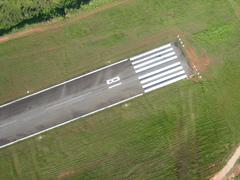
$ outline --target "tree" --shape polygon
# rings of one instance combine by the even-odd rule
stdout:
[[[1,0],[0,3],[0,35],[4,33],[4,32],[8,32],[12,30],[13,28],[17,28],[22,26],[26,24],[33,23],[41,21],[48,20],[51,18],[58,16],[66,16],[69,10],[73,9],[77,9],[81,7],[81,5],[89,2],[91,0],[16,0]]]

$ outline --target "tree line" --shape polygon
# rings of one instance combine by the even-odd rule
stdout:
[[[38,22],[45,21],[57,16],[61,16],[65,17],[69,10],[73,9],[77,9],[81,7],[81,5],[88,3],[89,3],[90,0],[0,0],[0,35],[2,35],[6,33],[11,32],[13,29],[22,27],[26,25],[26,24],[30,24]]]

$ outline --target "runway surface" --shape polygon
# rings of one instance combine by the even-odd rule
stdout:
[[[186,78],[191,75],[191,70],[181,50],[176,43],[170,43],[160,47],[108,66],[54,86],[31,95],[0,106],[0,148],[10,145],[33,136],[81,118],[121,103],[157,89],[171,84]]]

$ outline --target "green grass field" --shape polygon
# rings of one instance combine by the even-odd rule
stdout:
[[[34,91],[41,89],[97,68],[133,55],[143,51],[174,40],[178,33],[184,34],[188,45],[194,47],[198,53],[204,48],[211,60],[208,70],[202,74],[203,78],[202,82],[183,81],[128,102],[128,107],[121,105],[48,132],[12,146],[0,150],[0,179],[122,179],[207,179],[222,167],[231,153],[240,141],[240,79],[240,35],[240,19],[236,11],[237,7],[232,5],[233,0],[185,0],[181,1],[175,0],[168,1],[158,0],[129,0],[120,5],[109,8],[87,18],[79,20],[75,17],[66,21],[63,27],[0,44],[0,102],[3,103],[17,97],[24,96],[27,90]],[[240,0],[235,0],[234,3],[240,6]]]

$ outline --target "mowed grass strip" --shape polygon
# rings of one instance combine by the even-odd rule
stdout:
[[[154,0],[148,1],[138,0],[102,12],[96,15],[53,31],[49,31],[5,43],[0,45],[0,80],[1,102],[23,95],[27,89],[36,90],[107,64],[111,61],[116,61],[173,40],[178,33],[184,33],[199,53],[204,48],[211,60],[208,71],[203,73],[203,80],[199,83],[188,81],[183,81],[128,102],[128,107],[124,104],[83,119],[7,148],[0,150],[0,179],[54,179],[58,178],[67,179],[188,179],[207,179],[221,168],[240,140],[239,121],[240,96],[239,92],[240,82],[239,62],[240,52],[239,22],[231,5],[228,1],[162,1]]]

